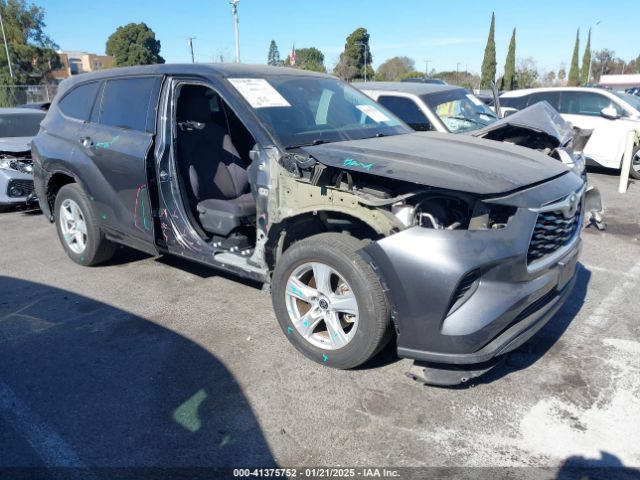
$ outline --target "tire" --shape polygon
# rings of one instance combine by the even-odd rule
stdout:
[[[357,253],[365,244],[361,241],[345,234],[323,233],[298,242],[287,249],[277,263],[272,280],[272,300],[276,316],[282,330],[294,347],[311,360],[324,365],[340,369],[349,369],[359,366],[373,357],[384,347],[391,337],[389,309],[381,283],[370,265]],[[316,278],[329,278],[328,287],[315,289]]]
[[[640,144],[635,146],[632,152],[632,156],[629,174],[632,179],[640,180]],[[636,162],[636,169],[634,169],[634,162]]]
[[[68,256],[76,263],[85,266],[93,266],[107,261],[113,257],[117,245],[106,239],[100,228],[94,211],[85,193],[78,184],[72,183],[62,187],[56,196],[54,211],[54,216],[59,239]],[[80,213],[75,217],[70,213],[76,209]],[[65,234],[73,238],[70,242],[65,238]]]

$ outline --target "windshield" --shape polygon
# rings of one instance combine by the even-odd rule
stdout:
[[[462,133],[482,128],[498,120],[498,118],[493,111],[489,108],[479,99],[465,89],[451,90],[423,95],[422,99],[438,117],[450,133]]]
[[[636,96],[625,93],[619,92],[611,92],[613,93],[618,97],[627,103],[637,111],[640,112],[640,97],[636,97]]]
[[[36,136],[39,130],[39,126],[45,115],[44,113],[40,114],[8,114],[0,115],[0,138],[13,137],[32,137]]]
[[[230,78],[230,82],[255,110],[258,116],[279,144],[290,149],[302,146],[341,141],[410,133],[412,131],[400,120],[384,108],[365,95],[337,79],[328,78],[290,76],[277,76],[267,80]]]

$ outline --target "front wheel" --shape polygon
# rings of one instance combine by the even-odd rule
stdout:
[[[115,252],[116,247],[114,243],[107,240],[101,230],[89,201],[80,186],[74,183],[63,186],[56,196],[54,214],[59,238],[67,254],[74,262],[86,266],[90,266],[105,262],[111,258]]]
[[[342,369],[354,368],[370,359],[384,347],[391,335],[388,306],[380,281],[371,267],[357,252],[366,245],[362,242],[345,234],[323,233],[298,242],[284,252],[275,269],[272,281],[272,299],[278,322],[289,340],[299,351],[312,360],[325,365]]]
[[[630,177],[640,181],[640,143],[633,148],[630,169]]]

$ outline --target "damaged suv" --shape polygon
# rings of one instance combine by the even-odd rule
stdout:
[[[155,254],[173,254],[270,285],[275,314],[285,336],[305,356],[327,366],[352,369],[374,356],[395,333],[400,356],[443,366],[441,376],[422,366],[423,380],[432,383],[456,383],[487,369],[495,359],[525,342],[551,318],[570,293],[574,283],[582,217],[584,181],[559,162],[530,149],[473,138],[434,133],[416,133],[387,110],[348,85],[330,76],[292,69],[241,65],[163,65],[117,69],[83,75],[64,82],[33,144],[35,187],[44,214],[56,224],[60,240],[69,257],[82,266],[108,261],[117,242]]]

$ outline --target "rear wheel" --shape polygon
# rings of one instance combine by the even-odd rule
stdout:
[[[54,214],[59,238],[67,254],[74,262],[86,266],[90,266],[105,262],[113,256],[116,248],[115,244],[106,239],[100,228],[87,196],[77,184],[69,184],[62,187],[56,196]]]
[[[630,176],[635,179],[640,180],[640,144],[634,147],[632,154],[630,169]]]
[[[274,272],[272,286],[272,299],[278,322],[289,340],[299,351],[312,360],[325,365],[343,369],[353,368],[372,358],[387,342],[391,335],[388,307],[381,284],[372,268],[356,253],[366,244],[345,234],[323,233],[298,242],[285,251]]]

